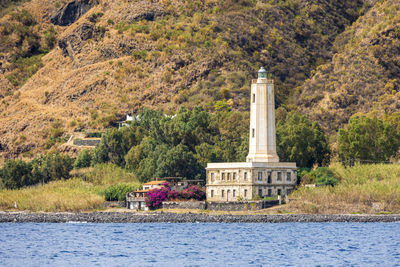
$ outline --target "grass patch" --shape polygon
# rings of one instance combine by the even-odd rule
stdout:
[[[52,182],[48,184],[25,188],[17,190],[4,190],[0,191],[0,209],[5,210],[13,210],[15,201],[18,206],[18,210],[43,211],[47,212],[54,211],[69,211],[73,212],[94,210],[103,208],[104,198],[96,193],[95,187],[91,184],[76,178],[68,180]]]
[[[41,211],[48,212],[75,212],[90,211],[102,209],[105,201],[105,192],[116,185],[122,184],[126,187],[133,188],[139,188],[141,184],[134,175],[112,164],[99,164],[92,168],[87,168],[79,172],[73,173],[74,178],[67,180],[63,180],[47,183],[49,184],[28,187],[17,190],[0,190],[0,210],[15,210],[14,203],[17,202],[17,210],[27,210],[37,212]],[[119,198],[124,199],[120,195]]]
[[[383,164],[357,165],[347,168],[340,164],[334,163],[329,167],[339,179],[340,183],[333,187],[329,186],[325,187],[307,188],[302,187],[293,192],[293,196],[297,200],[289,203],[290,208],[306,213],[366,213],[400,213],[400,164]]]

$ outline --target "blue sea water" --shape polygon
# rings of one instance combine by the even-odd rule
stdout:
[[[157,223],[135,224],[99,224],[69,223],[65,224],[37,223],[10,224],[4,222],[0,227],[0,266],[400,266],[400,223],[303,223],[257,224],[235,223],[230,224],[206,223],[184,224]]]

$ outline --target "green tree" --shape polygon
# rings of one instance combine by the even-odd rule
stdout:
[[[156,177],[181,177],[188,178],[192,179],[201,177],[205,171],[203,167],[199,164],[194,155],[189,149],[189,148],[182,144],[180,144],[170,149],[166,153],[160,154],[160,155],[157,161],[157,166]]]
[[[88,167],[91,165],[92,159],[93,158],[91,150],[83,150],[78,156],[74,162],[74,168],[76,169]]]
[[[387,122],[385,122],[376,117],[356,116],[351,118],[349,122],[344,129],[339,129],[338,138],[338,142],[339,158],[347,163],[352,164],[353,161],[388,161],[391,157],[395,156],[399,148],[399,137],[394,126]]]
[[[36,158],[32,162],[32,175],[35,183],[43,182],[41,183],[47,183],[51,181],[57,180],[66,179],[70,178],[70,174],[69,174],[73,167],[74,160],[67,155],[59,153],[53,153],[46,155],[42,155]]]
[[[31,164],[21,160],[6,160],[4,165],[0,172],[2,180],[3,186],[8,189],[15,189],[34,184],[35,183],[33,179],[31,174],[32,168]]]
[[[330,151],[328,141],[322,129],[316,122],[311,123],[307,117],[296,112],[291,112],[282,117],[286,120],[277,124],[277,151],[281,161],[294,161],[301,167],[311,167],[315,164],[322,165],[329,161]]]

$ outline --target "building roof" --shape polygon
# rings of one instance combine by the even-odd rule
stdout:
[[[138,190],[132,192],[134,193],[143,193],[151,191],[151,189],[147,189],[145,190]]]
[[[151,181],[144,184],[142,185],[158,185],[166,183],[168,181],[162,180],[160,181]]]

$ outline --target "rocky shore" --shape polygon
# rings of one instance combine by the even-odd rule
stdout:
[[[309,214],[264,215],[220,215],[202,214],[186,213],[182,214],[170,213],[145,213],[103,212],[81,213],[42,213],[20,212],[0,212],[0,222],[3,223],[9,222],[22,223],[32,222],[37,223],[61,223],[76,222],[99,223],[190,223],[203,222],[226,223],[273,223],[296,222],[396,222],[400,221],[400,214],[396,215],[331,215]]]

